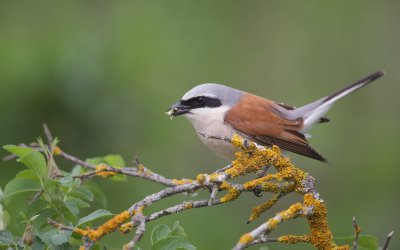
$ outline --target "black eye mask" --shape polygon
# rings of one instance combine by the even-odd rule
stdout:
[[[222,105],[221,101],[217,98],[210,97],[206,96],[197,96],[199,97],[194,97],[187,100],[181,100],[180,103],[181,105],[189,107],[192,109],[204,107],[218,107]]]

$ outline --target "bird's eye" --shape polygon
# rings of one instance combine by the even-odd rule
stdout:
[[[196,103],[197,105],[201,105],[205,104],[206,100],[204,97],[200,97],[196,98]]]

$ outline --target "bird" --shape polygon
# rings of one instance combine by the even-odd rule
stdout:
[[[326,158],[311,147],[308,140],[310,136],[308,131],[316,124],[330,122],[325,115],[335,102],[353,92],[369,84],[384,75],[384,70],[379,70],[329,95],[297,108],[292,106],[270,100],[248,92],[243,91],[220,84],[214,83],[206,83],[198,85],[189,90],[179,101],[169,107],[166,112],[171,118],[182,115],[186,117],[192,124],[201,141],[219,156],[228,160],[233,160],[238,149],[233,147],[231,143],[220,138],[231,138],[234,134],[263,146],[269,146],[276,145],[285,152],[287,151],[323,162],[327,162]]]

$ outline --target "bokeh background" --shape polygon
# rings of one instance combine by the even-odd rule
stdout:
[[[386,75],[370,86],[340,101],[328,114],[332,122],[314,128],[311,142],[331,163],[326,164],[292,155],[293,162],[316,177],[319,191],[328,205],[330,226],[335,236],[353,235],[351,218],[355,215],[365,234],[376,235],[382,242],[389,231],[396,230],[390,249],[400,249],[400,207],[398,186],[400,174],[399,155],[400,31],[400,1],[394,1],[190,1],[44,1],[1,1],[0,7],[0,144],[30,142],[43,135],[41,125],[45,121],[60,140],[62,149],[83,158],[114,153],[122,154],[130,165],[135,154],[149,168],[168,177],[195,177],[197,173],[206,172],[225,166],[227,162],[216,157],[201,144],[190,125],[183,117],[170,121],[163,112],[192,87],[202,82],[218,82],[292,105],[299,106],[336,90],[378,69],[386,69]],[[144,249],[148,248],[151,228],[160,223],[172,224],[178,219],[198,249],[230,249],[241,234],[252,229],[300,197],[290,194],[272,210],[250,225],[245,224],[251,208],[268,197],[257,198],[247,193],[235,202],[217,207],[200,209],[166,217],[148,224],[146,235],[140,244]],[[122,184],[98,179],[108,197],[108,210],[118,213],[146,195],[159,190],[161,186],[134,178]],[[0,167],[0,184],[2,188],[22,167],[16,162],[1,162]],[[281,226],[273,235],[308,232],[305,220],[299,219]],[[116,234],[103,239],[112,247],[119,247],[130,239]],[[271,243],[268,249],[310,249],[308,245],[284,246]],[[192,197],[180,196],[156,205],[151,211]],[[61,160],[59,164],[65,169],[71,168],[70,164]],[[199,198],[208,195],[201,191]]]

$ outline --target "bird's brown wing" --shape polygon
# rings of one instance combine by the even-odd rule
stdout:
[[[308,157],[325,162],[326,162],[325,158],[318,153],[311,147],[303,134],[299,131],[303,125],[303,118],[292,120],[285,118],[285,110],[276,103],[272,101],[247,93],[244,93],[239,103],[232,107],[227,113],[224,120],[225,123],[233,127],[238,133],[247,137],[262,145],[276,145],[283,149]]]

